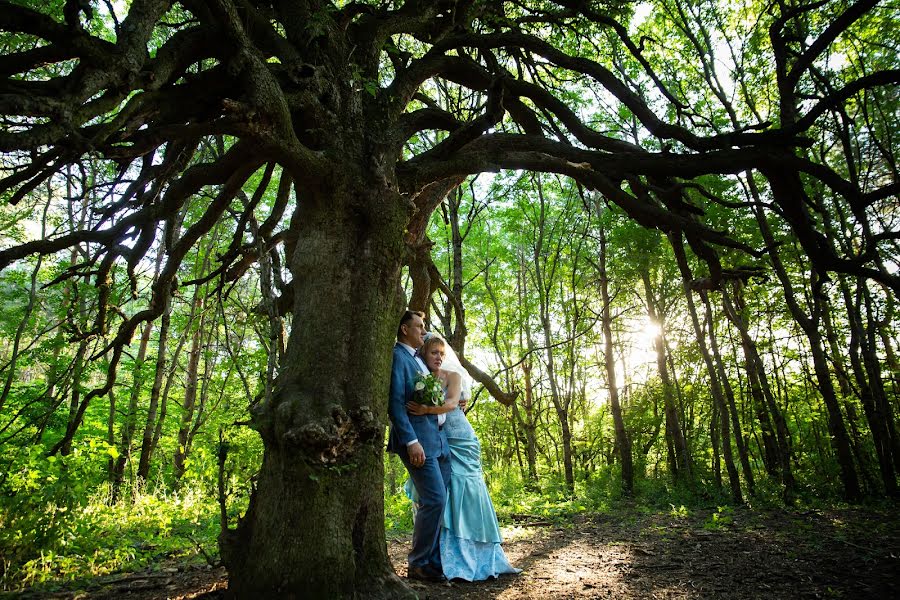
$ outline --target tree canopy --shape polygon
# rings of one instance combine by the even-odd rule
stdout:
[[[796,241],[810,291],[808,322],[799,303],[791,312],[812,336],[822,313],[815,299],[833,278],[849,277],[895,296],[900,290],[897,214],[898,67],[896,1],[721,1],[376,1],[134,0],[122,2],[1,0],[0,5],[0,194],[11,212],[21,206],[39,226],[14,232],[0,249],[0,270],[51,257],[61,261],[45,291],[69,305],[64,332],[83,362],[99,361],[105,373],[71,398],[64,432],[48,452],[66,454],[92,402],[112,393],[130,355],[133,339],[166,322],[174,298],[197,307],[258,270],[259,293],[240,309],[267,319],[261,389],[240,376],[251,402],[249,419],[264,441],[265,459],[246,517],[219,541],[237,593],[403,594],[385,560],[380,487],[389,348],[401,306],[401,272],[411,277],[410,306],[429,310],[438,290],[448,301],[439,315],[474,376],[507,405],[516,393],[466,360],[461,266],[450,276],[437,270],[428,225],[435,210],[460,210],[465,184],[481,173],[551,174],[570,202],[559,213],[545,205],[546,180],[519,185],[506,201],[540,237],[553,224],[583,221],[566,248],[537,244],[530,249],[535,285],[543,291],[534,306],[546,339],[557,324],[579,325],[578,298],[561,307],[548,304],[548,292],[560,277],[578,278],[578,267],[559,268],[561,253],[586,265],[576,240],[596,240],[591,220],[609,211],[668,235],[674,254],[669,273],[638,266],[651,316],[662,321],[668,303],[653,279],[684,281],[697,294],[723,290],[769,270],[788,287],[797,274],[779,270],[778,253]],[[673,435],[672,468],[690,474],[686,443],[680,439],[674,397],[666,396],[666,428]],[[773,408],[772,466],[790,489],[786,431]],[[628,238],[645,257],[661,253],[658,236]],[[755,380],[764,391],[766,367],[742,337]],[[322,522],[333,539],[314,561],[309,549]],[[554,387],[553,408],[564,425],[572,408]],[[739,296],[727,314],[746,335]],[[724,392],[717,409],[726,440],[729,426]],[[190,415],[178,437],[183,450],[191,437]],[[624,423],[617,420],[618,452],[625,448]],[[466,232],[455,231],[448,243],[458,250]],[[610,230],[610,259],[622,252]]]

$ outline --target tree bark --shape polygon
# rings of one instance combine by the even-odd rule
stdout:
[[[203,298],[198,287],[195,292],[194,303],[194,309],[199,314],[197,323],[191,335],[191,344],[185,376],[185,392],[182,404],[179,429],[177,436],[177,444],[173,460],[173,476],[179,482],[186,469],[186,461],[189,450],[189,434],[198,392],[198,380],[200,359],[203,348],[201,341],[203,337],[205,319]]]
[[[850,380],[851,376],[846,365],[846,358],[833,323],[832,314],[832,305],[826,302],[822,306],[822,313],[824,329],[824,334],[830,353],[828,358],[833,367],[840,391],[841,401],[849,429],[851,446],[862,481],[865,493],[870,493],[877,488],[877,483],[874,477],[874,469],[868,449],[865,445],[859,427],[859,416],[857,402]]]
[[[151,388],[147,413],[143,429],[140,455],[137,476],[145,481],[148,480],[152,456],[154,451],[154,439],[153,432],[157,421],[160,395],[166,369],[166,350],[168,346],[168,333],[171,319],[170,312],[172,307],[166,299],[167,305],[161,318],[153,384]]]
[[[113,466],[111,474],[111,499],[114,504],[118,499],[120,489],[124,479],[125,466],[131,458],[132,444],[137,423],[137,413],[138,403],[143,385],[143,366],[145,361],[153,323],[145,323],[141,336],[138,351],[134,366],[131,391],[129,395],[129,400],[121,430],[121,434],[118,455]],[[114,404],[111,390],[111,406]]]
[[[330,598],[411,596],[410,592],[394,574],[387,559],[383,517],[383,445],[391,349],[402,309],[397,298],[402,254],[402,232],[409,218],[398,196],[375,180],[335,174],[335,184],[325,189],[307,189],[291,222],[298,241],[288,263],[294,278],[293,325],[271,402],[258,404],[252,420],[264,443],[264,460],[248,510],[236,528],[220,535],[221,554],[230,576],[229,591],[238,597]]]
[[[862,355],[862,346],[865,342],[865,334],[862,319],[863,293],[861,287],[866,282],[858,280],[855,295],[850,289],[845,277],[840,277],[839,282],[845,302],[850,333],[849,354],[852,369],[856,383],[859,397],[870,429],[885,493],[890,496],[896,496],[898,492],[897,480],[894,471],[890,440],[885,420],[886,416],[882,415],[871,386]]]
[[[519,418],[521,427],[525,432],[525,442],[528,471],[526,481],[526,485],[532,489],[537,489],[539,484],[537,462],[538,446],[537,442],[538,408],[534,393],[533,364],[531,355],[534,351],[534,346],[529,315],[522,315],[519,325],[519,346],[526,348],[527,354],[521,365],[524,382],[524,395],[521,402],[522,409],[525,414],[524,418],[519,414],[518,407],[519,403],[514,403],[514,415]],[[524,306],[528,288],[528,281],[525,264],[524,252],[517,253],[518,260],[517,279],[517,290],[519,305]],[[496,301],[495,308],[499,310]]]
[[[77,417],[78,409],[80,405],[81,397],[82,380],[85,358],[85,354],[87,350],[87,340],[82,340],[79,345],[74,358],[71,380],[71,395],[70,397],[66,431],[60,443],[60,454],[65,455],[71,454],[71,445],[74,434],[78,427]]]
[[[524,396],[521,403],[525,416],[521,416],[518,411],[519,403],[513,403],[514,413],[519,422],[520,427],[524,430],[524,440],[527,469],[527,475],[524,479],[532,489],[536,489],[539,482],[537,464],[537,420],[535,412],[535,406],[533,388],[531,359],[526,359],[522,364],[522,368],[524,380]]]
[[[862,288],[867,317],[865,329],[865,342],[861,347],[864,363],[878,411],[883,417],[887,433],[887,438],[894,468],[895,474],[900,473],[900,443],[894,422],[894,414],[884,386],[881,363],[877,353],[877,341],[876,337],[879,326],[877,319],[874,313],[872,295],[867,282],[860,280],[858,284]]]
[[[537,223],[537,238],[534,243],[533,252],[535,285],[539,298],[539,315],[544,336],[546,368],[551,390],[551,401],[554,407],[560,427],[560,434],[563,457],[563,468],[566,485],[570,492],[574,494],[574,472],[572,458],[572,436],[569,424],[569,399],[560,394],[553,349],[553,336],[550,315],[550,297],[553,287],[555,264],[551,268],[551,273],[545,273],[545,267],[549,259],[542,256],[543,252],[546,221],[546,206],[539,182],[537,186],[540,199],[540,211]],[[557,261],[559,256],[559,245],[554,251]]]

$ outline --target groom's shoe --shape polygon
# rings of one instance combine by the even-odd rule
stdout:
[[[446,582],[446,579],[442,573],[430,566],[420,567],[409,565],[407,578],[434,583]]]

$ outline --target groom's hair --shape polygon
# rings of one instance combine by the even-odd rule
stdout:
[[[417,315],[423,319],[425,318],[425,313],[421,311],[416,311],[406,310],[400,320],[398,327],[397,336],[398,340],[402,335],[402,326],[406,324],[411,321],[414,315]]]

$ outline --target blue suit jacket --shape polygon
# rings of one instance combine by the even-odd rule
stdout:
[[[398,343],[394,346],[388,409],[391,424],[388,441],[387,450],[396,453],[406,453],[408,443],[415,439],[419,441],[427,457],[435,457],[442,456],[447,448],[446,436],[438,428],[437,415],[410,415],[406,409],[406,403],[412,400],[415,375],[420,372],[420,368],[414,357],[402,345]]]

